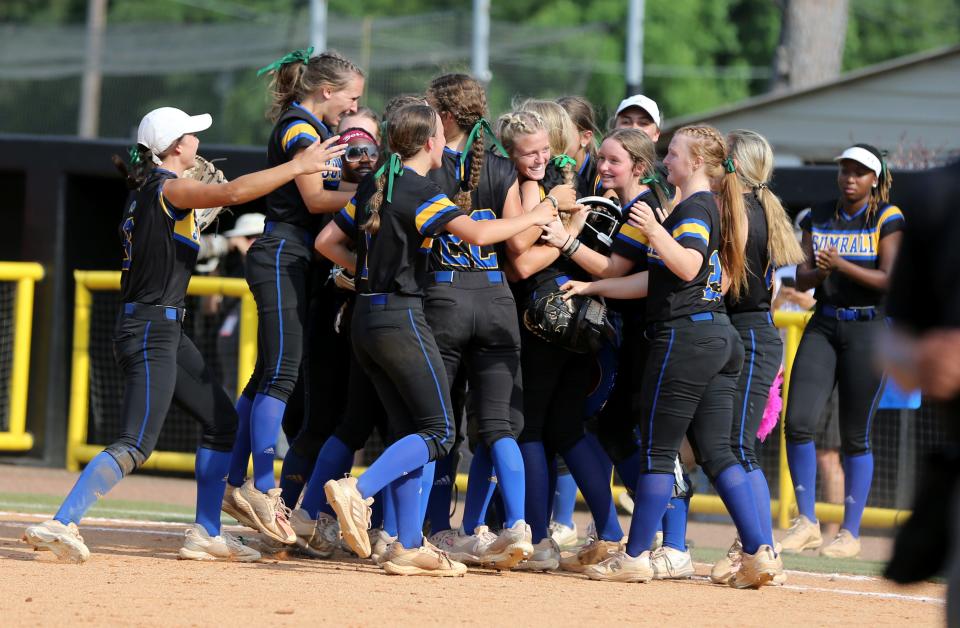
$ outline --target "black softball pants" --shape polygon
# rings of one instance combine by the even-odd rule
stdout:
[[[388,294],[370,295],[358,295],[352,323],[351,336],[357,360],[368,374],[386,411],[392,436],[398,439],[415,432],[423,438],[429,451],[429,461],[448,455],[456,438],[449,387],[444,364],[423,310],[422,298]]]
[[[589,355],[572,352],[555,344],[545,341],[523,328],[521,332],[521,366],[523,382],[523,428],[518,439],[519,443],[542,441],[548,454],[562,453],[577,443],[584,435],[584,419],[585,401],[588,393],[591,364]]]
[[[684,435],[689,438],[698,463],[712,481],[725,469],[738,463],[729,445],[735,392],[744,355],[739,337],[726,314],[706,313],[676,319],[648,327],[647,335],[651,338],[651,347],[643,378],[640,420],[641,436],[641,473],[674,473],[675,463]]]
[[[757,449],[759,444],[757,433],[762,419],[773,381],[776,377],[782,363],[783,345],[778,330],[774,327],[770,312],[747,312],[730,316],[732,324],[738,333],[744,349],[744,360],[737,386],[733,409],[733,422],[730,437],[730,444],[734,454],[747,473],[758,468]]]
[[[842,321],[826,317],[818,310],[806,325],[796,356],[791,374],[785,427],[787,441],[800,444],[813,441],[818,419],[836,384],[838,390],[841,449],[845,456],[857,456],[870,451],[870,431],[883,389],[884,377],[873,365],[874,345],[884,324],[882,317],[867,321]]]
[[[305,347],[304,333],[308,312],[311,263],[313,259],[312,238],[308,232],[298,227],[283,223],[268,223],[269,232],[265,232],[248,250],[245,267],[246,279],[256,301],[258,316],[258,349],[255,369],[243,394],[251,399],[260,392],[287,403],[298,380]]]
[[[126,304],[116,323],[113,338],[115,359],[124,376],[124,387],[121,409],[124,425],[121,436],[105,449],[114,458],[125,475],[142,465],[152,453],[172,402],[196,419],[202,426],[201,447],[229,453],[233,446],[238,420],[233,404],[196,347],[182,329],[183,308],[133,304]]]
[[[283,422],[283,427],[293,450],[304,458],[315,458],[326,439],[333,433],[345,411],[349,386],[351,346],[348,333],[335,331],[335,322],[345,297],[343,292],[335,288],[329,280],[329,264],[315,264],[311,274],[313,289],[309,301],[306,334],[306,350],[301,367],[301,376],[294,393],[289,399]],[[288,425],[297,427],[291,435]],[[295,401],[298,397],[302,400],[299,406]]]
[[[431,328],[444,363],[448,382],[455,382],[462,363],[469,388],[471,415],[477,419],[479,436],[488,447],[503,437],[518,438],[523,424],[522,391],[520,368],[520,333],[514,298],[501,271],[479,272],[461,272],[445,271],[435,273],[424,299],[424,313]]]
[[[351,349],[349,357],[349,372],[346,408],[335,428],[334,435],[345,444],[355,451],[362,449],[372,434],[374,429],[378,430],[384,443],[389,444],[394,439],[387,426],[387,415],[376,388]]]
[[[643,374],[650,347],[649,341],[645,338],[643,326],[637,322],[624,320],[621,330],[621,342],[617,355],[617,369],[613,389],[597,420],[597,436],[604,449],[615,464],[631,457],[638,450],[638,410],[642,399],[641,395]]]

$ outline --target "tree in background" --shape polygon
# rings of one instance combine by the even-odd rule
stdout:
[[[772,61],[781,37],[781,23],[792,5],[850,4],[841,69],[848,70],[894,57],[960,41],[960,0],[768,0],[675,0],[646,2],[643,91],[658,101],[667,118],[707,110],[767,91],[770,86]],[[493,116],[507,109],[515,96],[553,97],[578,92],[593,101],[603,121],[623,96],[626,3],[622,0],[492,0],[492,78],[489,100]],[[169,103],[172,95],[183,109],[210,111],[218,120],[207,141],[263,145],[270,126],[265,120],[266,82],[250,69],[216,72],[182,72],[145,76],[111,76],[102,96],[101,135],[130,137],[132,124],[151,106]],[[373,50],[365,102],[378,110],[395,93],[418,91],[438,72],[469,69],[470,19],[459,19],[454,36],[456,62],[424,62],[415,68],[392,65],[421,43],[389,28],[395,17],[449,12],[454,4],[443,0],[328,0],[332,28],[346,17],[372,25],[372,44],[340,35],[340,44],[364,66],[366,51]],[[307,17],[307,0],[109,0],[108,25],[138,24],[261,23],[267,25],[288,24],[290,48],[306,45],[300,40]],[[0,132],[51,133],[75,133],[79,77],[37,78],[23,71],[30,65],[0,58]],[[3,0],[0,4],[0,25],[14,30],[23,25],[83,25],[87,0]],[[541,38],[547,43],[523,50],[509,33],[523,26],[522,37]],[[795,18],[826,33],[822,13]],[[791,80],[797,76],[797,63],[811,61],[802,53],[791,70]],[[57,52],[54,38],[44,51]],[[467,12],[469,2],[454,3]],[[831,41],[843,40],[842,29]]]
[[[804,88],[836,78],[840,72],[848,19],[848,0],[783,0],[783,14],[780,39],[773,61],[774,74],[771,86],[773,92]]]

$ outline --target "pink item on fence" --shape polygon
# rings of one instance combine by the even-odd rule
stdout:
[[[781,386],[784,379],[784,372],[782,366],[771,386],[767,401],[757,435],[761,442],[765,441],[766,437],[771,433],[776,425],[781,413],[782,407]]]

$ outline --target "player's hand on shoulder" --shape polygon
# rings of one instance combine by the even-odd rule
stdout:
[[[347,146],[343,144],[336,144],[340,136],[334,136],[322,142],[315,142],[311,145],[297,154],[294,159],[303,170],[303,174],[311,174],[319,172],[339,172],[341,168],[329,162],[343,155]]]

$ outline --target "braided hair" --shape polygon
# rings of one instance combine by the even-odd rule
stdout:
[[[413,158],[437,132],[437,114],[433,108],[425,104],[410,104],[402,107],[392,112],[388,119],[388,129],[387,140],[390,152],[404,160]],[[367,204],[369,216],[360,229],[372,235],[376,234],[380,227],[380,211],[383,202],[384,192],[389,174],[389,168],[384,168],[375,179],[376,191]]]
[[[453,73],[440,76],[432,80],[426,92],[427,101],[441,114],[445,112],[453,116],[459,129],[468,134],[487,113],[486,95],[481,84],[469,75]],[[469,175],[466,179],[466,188],[461,187],[453,201],[468,214],[472,210],[470,193],[478,188],[485,155],[484,129],[481,127],[470,149],[471,162]]]
[[[683,135],[693,140],[690,144],[691,153],[703,160],[705,172],[719,201],[721,232],[720,256],[722,268],[730,275],[730,295],[736,300],[740,295],[746,283],[745,245],[747,232],[746,212],[744,204],[743,187],[729,156],[724,139],[716,128],[705,125],[693,125],[680,128],[675,135]]]
[[[513,111],[502,115],[496,120],[495,131],[502,144],[511,157],[517,140],[520,136],[533,134],[546,129],[546,124],[540,115],[532,111]]]
[[[570,116],[562,106],[552,101],[533,99],[526,99],[514,108],[518,111],[531,111],[539,114],[543,120],[548,133],[552,157],[564,155],[570,145],[576,143],[577,133],[577,128]],[[575,185],[575,163],[568,159],[566,164],[560,167],[562,183],[569,185]]]
[[[270,86],[272,100],[266,116],[272,121],[276,121],[284,110],[294,102],[302,100],[325,85],[337,90],[343,90],[354,77],[363,77],[364,73],[358,66],[344,56],[334,51],[328,51],[309,58],[306,63],[297,62],[287,63],[275,71]]]

